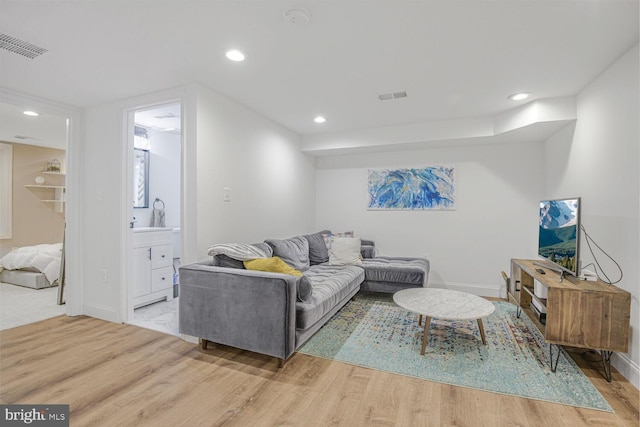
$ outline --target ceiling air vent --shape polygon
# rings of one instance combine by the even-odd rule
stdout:
[[[407,95],[406,91],[399,91],[397,92],[388,93],[380,94],[379,93],[378,98],[383,101],[388,100],[403,98],[407,97]]]
[[[0,33],[0,48],[8,51],[28,58],[33,59],[49,51],[46,49],[23,40],[18,39],[4,33]]]
[[[28,136],[22,135],[15,135],[14,137],[15,139],[26,140],[40,140],[40,138]]]
[[[179,118],[179,116],[169,112],[170,113],[166,113],[159,115],[155,115],[154,118],[161,119]]]

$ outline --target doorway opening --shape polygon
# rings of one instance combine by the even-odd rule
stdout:
[[[182,199],[181,189],[182,165],[182,115],[180,101],[136,110],[129,115],[128,138],[130,142],[129,154],[131,169],[131,179],[128,185],[131,203],[131,210],[128,253],[129,266],[128,283],[128,323],[178,336],[179,271],[182,243],[181,223]]]
[[[0,130],[0,143],[2,162],[0,182],[2,211],[0,215],[0,264],[4,269],[0,275],[0,329],[7,329],[68,313],[65,303],[64,285],[64,266],[63,245],[66,221],[66,194],[69,139],[69,118],[55,113],[41,103],[23,100],[16,96],[15,103],[0,102],[0,120],[3,124]],[[34,105],[38,108],[28,109],[26,105]]]

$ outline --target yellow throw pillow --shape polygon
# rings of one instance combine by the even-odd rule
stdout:
[[[294,269],[286,263],[279,257],[273,257],[269,258],[260,258],[244,261],[242,262],[247,270],[253,270],[260,271],[273,272],[287,274],[294,276],[302,276],[302,272]]]

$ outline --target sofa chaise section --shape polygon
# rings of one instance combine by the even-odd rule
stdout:
[[[394,293],[402,289],[413,288],[426,287],[427,285],[430,267],[429,261],[423,258],[393,257],[385,257],[380,256],[373,258],[365,258],[363,261],[363,267],[365,271],[365,279],[361,286],[362,291],[371,291],[389,293]]]

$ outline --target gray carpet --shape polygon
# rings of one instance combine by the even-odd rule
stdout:
[[[66,310],[66,305],[57,305],[57,300],[58,286],[37,290],[25,287],[0,282],[0,330],[4,330],[65,314]]]

